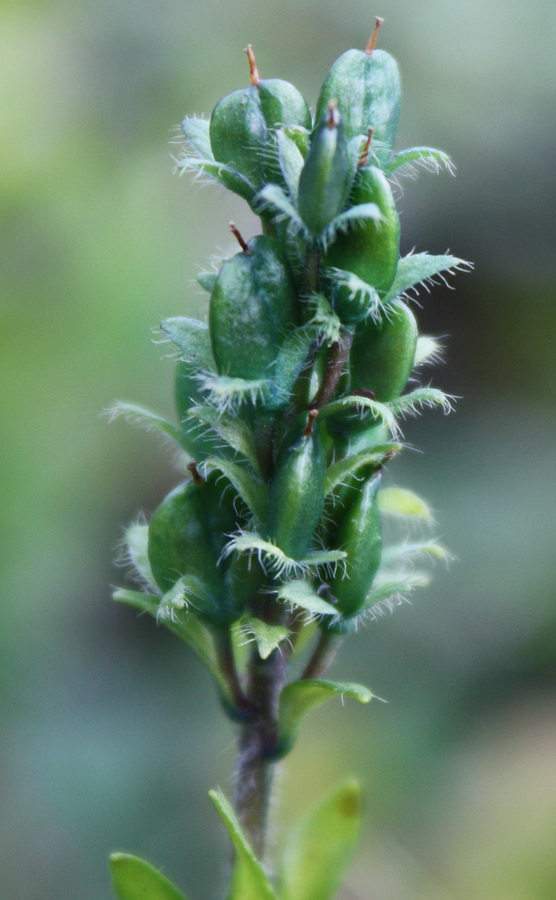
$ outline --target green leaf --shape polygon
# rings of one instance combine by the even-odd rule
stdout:
[[[255,617],[251,617],[246,619],[242,626],[245,633],[252,635],[255,639],[260,656],[263,660],[268,658],[271,654],[282,642],[288,638],[289,632],[288,628],[280,625],[273,625],[265,622]]]
[[[292,830],[282,856],[280,900],[332,900],[340,886],[344,872],[355,850],[361,829],[361,791],[356,781],[349,781],[336,790],[315,808],[306,820]]]
[[[156,590],[156,583],[151,568],[148,556],[148,526],[146,523],[138,522],[128,527],[125,532],[124,539],[127,555],[129,560],[144,583],[150,588]]]
[[[347,408],[360,407],[369,408],[375,416],[381,420],[390,430],[394,436],[398,435],[400,431],[395,419],[395,415],[393,409],[393,403],[384,404],[361,395],[348,395],[334,401],[323,408],[320,412],[321,418],[340,412]]]
[[[293,138],[289,136],[285,130],[281,129],[276,132],[278,152],[279,165],[290,195],[295,204],[297,200],[298,188],[300,174],[304,164],[304,158],[301,152]]]
[[[366,598],[362,611],[373,621],[387,613],[392,613],[395,608],[403,603],[408,595],[416,588],[427,586],[430,582],[430,578],[427,574],[416,572],[397,577],[393,574],[385,571],[381,574],[384,580],[377,578],[380,583],[370,591]],[[388,581],[387,575],[391,575]]]
[[[416,368],[426,363],[431,364],[442,360],[442,346],[436,338],[426,335],[422,335],[417,338],[417,343],[413,367]]]
[[[384,565],[388,565],[401,559],[405,560],[418,557],[429,556],[435,559],[443,561],[449,561],[451,557],[448,551],[441,545],[434,541],[426,541],[422,542],[406,542],[388,547],[383,550],[382,560]]]
[[[210,401],[220,414],[234,412],[243,406],[249,405],[254,406],[267,405],[273,400],[274,388],[272,381],[268,378],[248,379],[223,375],[217,375],[211,372],[202,372],[196,377],[200,390],[208,394]]]
[[[433,518],[429,507],[425,501],[412,491],[393,486],[384,488],[378,493],[378,505],[381,512],[395,516],[414,519],[419,519],[428,522],[432,522]]]
[[[369,203],[356,204],[338,215],[332,220],[323,233],[322,241],[325,247],[328,247],[336,238],[339,233],[345,233],[351,227],[369,220],[373,221],[378,225],[382,222],[383,216],[379,207],[376,203],[367,202]]]
[[[214,804],[225,826],[234,847],[236,855],[230,890],[227,896],[227,900],[277,900],[274,890],[260,863],[257,859],[243,832],[240,824],[228,800],[220,791],[210,790],[209,796]]]
[[[136,856],[122,853],[113,853],[110,857],[110,867],[113,887],[115,895],[121,900],[186,900],[185,896],[168,878],[146,861]]]
[[[186,317],[173,317],[161,321],[161,330],[166,337],[179,347],[183,361],[190,364],[192,368],[208,370],[215,370],[215,364],[212,352],[209,329],[207,324],[198,320]]]
[[[445,152],[429,147],[417,147],[402,151],[394,155],[387,163],[384,167],[385,174],[389,176],[402,168],[409,169],[410,173],[414,174],[416,166],[421,166],[431,172],[439,172],[443,167],[451,174],[455,174],[455,167],[451,159]]]
[[[224,702],[233,708],[233,704],[228,685],[219,668],[211,636],[208,630],[193,614],[183,610],[180,614],[163,620],[165,626],[190,646],[214,678]],[[158,621],[161,598],[150,594],[126,589],[117,589],[113,594],[113,599],[118,602],[122,602],[150,615]]]
[[[410,254],[399,260],[397,269],[393,284],[383,302],[387,302],[399,296],[411,288],[415,288],[427,282],[434,284],[434,278],[444,272],[451,274],[459,270],[468,270],[473,267],[470,263],[451,255],[432,255],[424,252],[416,254]]]
[[[199,284],[207,293],[212,294],[217,280],[218,276],[216,272],[200,272],[196,277],[196,279]]]
[[[352,456],[341,459],[329,466],[325,473],[324,480],[324,492],[327,497],[337,487],[343,484],[361,469],[380,464],[392,453],[397,453],[401,451],[402,445],[398,443],[389,443],[376,446],[370,450],[366,450]]]
[[[308,236],[308,231],[296,208],[283,190],[278,185],[272,184],[268,184],[257,194],[257,204],[260,212],[265,211],[269,209],[274,212],[277,221],[286,221],[290,223],[295,233],[302,233]]]
[[[415,414],[421,406],[441,406],[445,414],[449,413],[452,409],[452,398],[447,395],[439,389],[426,387],[419,388],[394,400],[388,402],[386,405],[393,414],[395,416],[402,414]]]
[[[116,401],[108,411],[110,415],[110,421],[122,417],[133,424],[138,425],[144,428],[148,431],[155,430],[168,437],[185,449],[181,433],[178,428],[159,415],[139,405],[120,401]]]
[[[206,119],[193,117],[191,118],[185,118],[181,124],[181,129],[189,145],[198,157],[202,159],[212,160],[214,159],[211,146],[209,128],[210,122]]]
[[[255,472],[260,473],[257,451],[252,434],[247,424],[242,420],[234,416],[224,414],[210,407],[196,407],[188,410],[188,415],[198,419],[211,427],[225,442],[249,461]]]
[[[177,162],[177,171],[181,174],[187,171],[192,171],[204,175],[245,199],[248,203],[252,204],[256,195],[256,191],[253,185],[240,173],[228,166],[210,159],[202,159],[186,156]]]
[[[343,326],[340,319],[334,311],[327,298],[322,294],[318,293],[314,293],[307,298],[307,305],[312,315],[308,324],[315,327],[317,332],[328,346],[340,341]]]
[[[242,466],[231,461],[209,456],[204,464],[207,468],[218,469],[228,479],[254,516],[259,528],[265,523],[267,515],[267,496],[265,486],[261,479],[253,475]]]
[[[232,537],[225,550],[225,557],[234,552],[252,554],[256,555],[263,569],[269,571],[277,577],[288,576],[296,572],[302,573],[321,566],[334,566],[344,561],[347,555],[344,551],[310,551],[303,560],[294,560],[289,557],[276,545],[251,532],[243,532]]]
[[[278,599],[298,607],[314,616],[331,615],[335,616],[338,614],[336,608],[321,597],[315,590],[310,582],[302,580],[292,580],[280,586],[277,592]]]
[[[325,680],[307,679],[292,682],[283,689],[280,696],[276,758],[280,758],[290,752],[294,744],[303,719],[308,713],[334,697],[342,697],[346,696],[357,700],[362,703],[369,703],[374,696],[368,688],[354,683],[343,683]]]
[[[271,380],[275,388],[275,401],[271,398],[271,407],[278,405],[278,409],[289,402],[294,384],[303,367],[312,344],[318,338],[319,329],[310,325],[302,328],[298,328],[285,338],[273,366]]]

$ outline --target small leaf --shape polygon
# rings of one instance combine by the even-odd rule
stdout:
[[[430,577],[423,573],[416,572],[396,578],[394,574],[384,571],[381,576],[386,580],[375,579],[381,582],[368,593],[362,612],[373,621],[386,614],[391,613],[406,600],[407,596],[416,588],[427,586],[430,582]],[[386,578],[390,574],[390,581]]]
[[[389,443],[376,446],[370,450],[366,450],[352,456],[341,459],[329,466],[325,473],[324,480],[324,492],[326,497],[338,486],[344,484],[346,480],[356,475],[359,470],[375,465],[380,465],[391,454],[400,452],[403,446],[398,443]]]
[[[200,159],[187,156],[177,161],[176,169],[181,174],[187,171],[195,172],[219,183],[230,191],[239,195],[249,203],[253,203],[256,193],[254,186],[242,175],[232,168],[223,164],[210,159]]]
[[[191,613],[183,611],[179,616],[164,619],[164,625],[191,647],[216,681],[222,698],[230,707],[234,706],[230,693],[228,685],[219,668],[214,648],[210,634],[203,624]],[[124,589],[117,589],[113,594],[113,599],[118,602],[122,602],[150,615],[158,621],[159,619],[160,597],[141,592]]]
[[[179,347],[181,354],[181,358],[195,369],[203,369],[210,370],[216,368],[212,352],[209,329],[207,324],[198,320],[186,317],[173,317],[161,321],[161,330],[166,337]]]
[[[442,561],[447,561],[451,558],[449,552],[441,545],[434,541],[427,541],[423,542],[407,542],[385,548],[382,557],[384,566],[401,559],[405,560],[418,557],[429,556]]]
[[[277,592],[278,599],[298,607],[314,616],[330,615],[335,616],[338,614],[336,608],[321,597],[315,590],[310,582],[302,580],[292,580],[280,586]]]
[[[302,233],[308,236],[308,231],[296,208],[286,194],[278,185],[272,184],[268,184],[257,194],[257,206],[260,212],[269,209],[275,212],[277,221],[288,221],[291,225],[295,233]]]
[[[271,406],[275,409],[275,402],[278,403],[278,408],[285,405],[289,402],[294,384],[303,367],[312,344],[318,338],[319,330],[309,325],[302,328],[298,328],[285,338],[273,366],[271,380],[275,388],[275,401],[271,397]]]
[[[267,496],[265,486],[263,482],[240,465],[230,461],[209,456],[203,465],[207,468],[218,469],[231,483],[239,495],[243,500],[255,518],[260,527],[266,520],[267,512]]]
[[[334,697],[342,697],[346,696],[357,700],[362,703],[369,703],[374,696],[368,688],[354,683],[343,683],[325,680],[307,679],[292,682],[283,689],[280,696],[278,723],[278,736],[276,758],[280,758],[290,752],[294,744],[302,721],[306,714]]]
[[[110,866],[113,889],[119,900],[186,900],[185,896],[168,878],[146,861],[136,856],[122,853],[113,853],[110,857]]]
[[[299,178],[304,162],[304,158],[295,141],[283,129],[276,132],[278,152],[279,165],[290,195],[295,204],[297,200]]]
[[[422,335],[418,337],[414,362],[414,369],[426,363],[431,364],[438,362],[442,360],[442,346],[438,340],[432,336]]]
[[[472,268],[472,264],[456,257],[449,255],[432,255],[425,252],[416,254],[410,254],[400,259],[398,265],[394,281],[384,300],[385,303],[399,296],[411,288],[417,289],[419,285],[424,285],[428,282],[434,284],[434,278],[444,272],[451,274],[460,270],[468,270]],[[443,275],[441,280],[445,280]]]
[[[226,900],[277,900],[274,890],[260,863],[257,859],[243,832],[240,824],[228,800],[220,791],[210,790],[209,796],[214,804],[225,826],[234,847],[236,854],[231,886]]]
[[[113,421],[117,418],[122,417],[134,424],[141,426],[149,431],[154,429],[178,444],[185,449],[182,435],[179,429],[159,415],[139,405],[120,401],[116,401],[108,411],[110,415],[110,420]]]
[[[279,625],[273,625],[263,621],[255,617],[251,617],[245,620],[245,626],[244,630],[255,638],[260,657],[264,660],[268,658],[271,654],[282,642],[288,638],[289,631],[286,627]]]
[[[156,583],[151,568],[148,556],[148,526],[146,523],[138,522],[128,527],[125,532],[124,541],[128,558],[145,585],[152,589],[156,590]]]
[[[196,277],[196,279],[199,284],[207,293],[212,294],[218,277],[216,272],[200,272]]]
[[[341,321],[333,309],[328,300],[323,294],[317,293],[310,295],[307,299],[307,305],[312,315],[308,324],[315,327],[325,343],[329,346],[340,341],[343,327]]]
[[[181,129],[188,144],[197,156],[202,159],[212,160],[214,159],[211,146],[209,127],[209,120],[193,117],[189,117],[184,119],[181,125]]]
[[[332,900],[340,886],[345,869],[349,863],[355,849],[361,829],[361,791],[356,781],[348,781],[317,806],[307,819],[291,831],[283,854],[281,869],[282,875],[280,900]]]
[[[384,167],[385,174],[389,176],[402,168],[408,168],[412,173],[416,165],[421,166],[431,172],[439,172],[443,167],[451,174],[455,174],[455,167],[451,159],[445,152],[429,147],[417,147],[399,152],[392,157],[390,159]]]
[[[287,576],[297,572],[302,573],[321,566],[334,566],[344,561],[347,555],[344,551],[310,551],[303,560],[294,560],[289,557],[276,545],[251,532],[242,532],[241,534],[235,535],[225,549],[223,556],[227,556],[234,552],[251,554],[256,555],[263,569],[272,573],[277,577]]]
[[[216,408],[219,413],[234,412],[243,406],[249,405],[253,406],[266,405],[273,400],[274,386],[270,378],[248,379],[223,375],[217,375],[212,372],[202,371],[196,378],[199,388],[208,395],[209,402]]]
[[[252,434],[247,424],[235,416],[223,414],[212,408],[206,407],[196,407],[188,410],[188,415],[198,419],[211,427],[225,442],[249,461],[255,472],[260,473],[257,453]]]
[[[425,501],[412,491],[397,487],[391,487],[383,488],[378,495],[378,505],[381,512],[395,516],[420,519],[427,522],[432,522],[433,518],[429,507]]]
[[[392,401],[389,401],[386,405],[393,414],[395,416],[399,415],[416,414],[419,408],[423,406],[441,406],[445,414],[449,413],[452,409],[452,398],[447,395],[439,389],[426,387],[419,388]]]
[[[393,403],[384,404],[361,395],[350,395],[337,399],[323,408],[320,412],[321,418],[334,414],[347,408],[362,407],[370,409],[375,417],[379,418],[390,430],[393,436],[399,435],[400,431],[395,419],[395,414],[393,410]]]
[[[322,238],[323,245],[327,247],[334,242],[338,234],[346,232],[349,228],[365,222],[371,220],[378,224],[383,221],[383,216],[378,205],[374,203],[362,203],[351,207],[334,218],[327,227],[324,232]]]

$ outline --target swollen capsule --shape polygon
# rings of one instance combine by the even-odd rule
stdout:
[[[312,126],[310,111],[304,98],[292,84],[279,79],[260,79],[252,50],[248,46],[247,51],[251,70],[251,83],[249,87],[232,92],[221,99],[214,109],[210,121],[210,143],[215,160],[231,167],[247,178],[255,188],[260,188],[268,179],[269,172],[272,180],[276,180],[277,173],[275,144],[274,133],[279,127],[298,126],[310,130]]]
[[[219,374],[252,380],[268,378],[269,368],[276,358],[281,344],[286,334],[295,323],[295,292],[289,268],[278,243],[272,237],[258,236],[245,245],[245,250],[223,264],[211,296],[209,311],[209,326],[213,353]]]
[[[347,140],[360,135],[366,135],[369,127],[373,128],[375,144],[375,155],[382,164],[390,157],[395,142],[400,110],[401,86],[397,63],[387,52],[374,48],[381,20],[377,20],[377,24],[365,51],[353,49],[347,51],[333,64],[326,77],[318,100],[316,114],[317,118],[323,115],[331,99],[335,100],[344,123]]]
[[[310,546],[314,532],[322,514],[324,506],[324,486],[325,456],[316,419],[318,412],[314,410],[300,415],[290,430],[278,455],[269,497],[269,537],[289,558],[302,559]]]

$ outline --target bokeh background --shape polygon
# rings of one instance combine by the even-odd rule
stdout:
[[[363,0],[334,4],[316,0],[77,0],[4,0],[1,11],[2,125],[1,470],[2,518],[0,860],[4,900],[106,900],[110,893],[105,857],[114,848],[144,855],[160,866],[196,900],[220,898],[226,843],[205,791],[216,784],[229,790],[234,731],[222,718],[207,675],[169,633],[109,600],[110,587],[125,577],[112,563],[123,528],[141,510],[149,513],[179,478],[173,455],[151,436],[101,414],[117,396],[171,413],[172,364],[151,330],[168,314],[204,315],[205,301],[193,277],[217,253],[233,249],[227,226],[232,217],[250,237],[256,225],[238,200],[180,179],[172,173],[176,127],[185,114],[209,113],[219,96],[246,83],[245,44],[253,42],[262,74],[289,78],[313,104],[328,66],[346,48],[365,44],[376,12],[385,17],[380,43],[400,60],[405,91],[398,148],[427,143],[452,153],[459,175],[428,175],[403,183],[403,248],[455,253],[475,262],[475,271],[421,298],[423,330],[445,336],[447,364],[436,373],[436,383],[461,398],[452,417],[433,412],[407,424],[406,439],[425,453],[408,453],[395,464],[396,481],[422,492],[437,512],[438,532],[458,560],[412,603],[357,634],[338,660],[335,673],[370,685],[388,704],[333,706],[315,714],[283,770],[276,820],[286,824],[347,773],[361,778],[367,795],[366,830],[342,898],[352,900],[552,900],[556,895],[556,793],[555,350],[555,162],[556,6],[547,0],[467,0],[382,0],[378,8]]]

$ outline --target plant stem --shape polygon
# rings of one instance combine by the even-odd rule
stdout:
[[[277,737],[277,716],[278,700],[285,676],[285,662],[279,650],[275,650],[267,660],[262,660],[255,646],[250,657],[248,695],[252,710],[251,718],[242,726],[239,741],[239,751],[236,769],[236,784],[235,807],[247,837],[254,851],[260,859],[264,856],[267,821],[273,774],[273,754]]]
[[[325,373],[319,391],[311,403],[311,408],[320,409],[327,404],[333,395],[347,360],[353,339],[353,334],[345,330],[339,340],[331,346]]]
[[[321,631],[319,640],[311,657],[301,677],[305,679],[321,678],[325,673],[333,661],[340,641],[339,636],[325,631]]]

